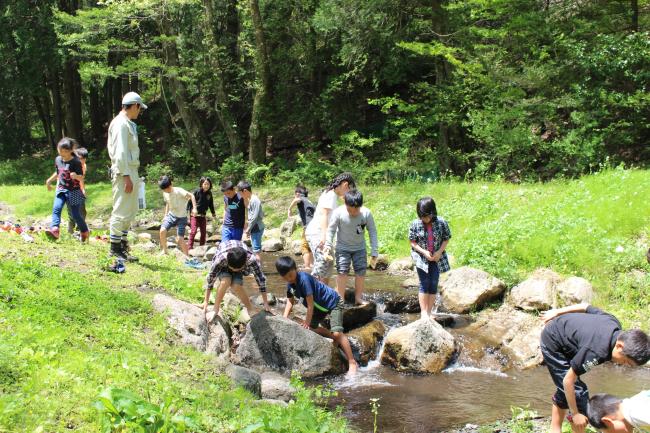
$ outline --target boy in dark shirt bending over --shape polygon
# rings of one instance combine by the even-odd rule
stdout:
[[[553,400],[551,427],[551,433],[561,433],[562,422],[568,408],[572,414],[569,418],[574,433],[584,432],[587,421],[588,390],[586,384],[580,380],[580,376],[599,364],[610,361],[620,365],[636,366],[645,364],[650,358],[650,344],[647,334],[638,329],[623,331],[620,323],[615,317],[587,304],[580,304],[544,312],[541,317],[546,325],[541,336],[541,350],[546,365],[557,388]]]

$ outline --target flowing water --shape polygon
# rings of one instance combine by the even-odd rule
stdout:
[[[373,415],[370,409],[370,400],[379,398],[378,430],[385,433],[407,432],[412,433],[427,433],[452,429],[467,423],[482,424],[510,417],[510,406],[529,406],[543,416],[550,416],[550,400],[554,387],[546,369],[542,367],[522,371],[510,368],[500,372],[498,354],[489,353],[484,357],[491,362],[475,361],[476,355],[462,356],[442,373],[434,375],[410,375],[398,373],[376,361],[372,361],[353,378],[348,380],[344,376],[320,379],[316,383],[330,386],[337,390],[337,396],[330,401],[332,406],[340,405],[343,409],[342,413],[358,431],[368,432],[373,430]],[[584,377],[592,392],[606,392],[621,396],[628,396],[650,387],[650,368],[626,368],[607,364],[598,367]],[[369,296],[390,292],[404,294],[408,292],[400,287],[403,278],[369,270],[366,281],[367,292]],[[275,270],[274,261],[280,254],[263,253],[262,257],[264,270],[268,280],[268,291],[278,296],[285,296],[285,285]],[[469,321],[458,320],[451,332],[461,341],[466,353],[486,352],[474,336],[463,328]],[[416,320],[420,315],[382,315],[385,322],[394,326]],[[246,289],[250,296],[257,294],[251,284],[246,283]],[[276,307],[276,312],[281,314],[280,309]]]

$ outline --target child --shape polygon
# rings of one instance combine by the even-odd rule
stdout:
[[[411,249],[411,256],[415,264],[420,283],[419,294],[419,300],[422,318],[430,317],[434,305],[439,304],[438,291],[438,283],[440,274],[450,270],[447,254],[445,250],[451,237],[451,233],[447,222],[437,215],[437,210],[434,200],[430,197],[425,197],[418,200],[416,207],[418,218],[411,223],[409,230],[409,238]]]
[[[186,204],[189,199],[192,203],[192,209],[191,216],[197,215],[197,205],[194,195],[179,187],[173,187],[171,179],[167,176],[162,176],[159,182],[159,186],[163,193],[165,204],[165,215],[160,230],[160,243],[162,254],[167,254],[167,231],[177,225],[177,243],[182,252],[186,255],[188,254],[188,249],[184,239],[184,235],[187,224]]]
[[[212,180],[208,177],[202,177],[199,182],[199,186],[193,193],[195,199],[197,210],[197,215],[190,217],[190,223],[191,227],[188,245],[188,250],[192,250],[197,229],[200,229],[200,245],[202,246],[206,244],[207,230],[207,211],[210,210],[214,221],[216,219],[212,191]],[[187,212],[191,213],[192,201],[187,201]]]
[[[353,356],[350,344],[347,337],[343,332],[343,298],[338,295],[336,291],[319,281],[311,275],[305,272],[297,272],[295,261],[291,257],[283,256],[276,261],[276,268],[280,275],[287,283],[287,302],[283,316],[287,319],[297,298],[303,298],[303,304],[308,308],[302,327],[310,329],[327,338],[333,339],[334,343],[341,347],[348,361],[349,366],[348,375],[356,373],[358,366]],[[330,314],[330,331],[319,324]]]
[[[218,315],[221,302],[228,288],[232,288],[236,295],[244,305],[251,317],[257,313],[243,288],[243,277],[252,273],[259,287],[263,300],[265,311],[271,311],[267,298],[266,287],[266,278],[262,270],[260,262],[256,259],[251,250],[242,241],[231,240],[221,243],[212,261],[211,267],[206,279],[204,303],[202,305],[203,312],[207,312],[211,291],[217,278],[220,282],[214,305],[214,314],[211,318],[206,315],[206,319],[209,323]]]
[[[46,235],[51,239],[55,240],[59,238],[60,234],[60,219],[63,206],[66,203],[70,211],[80,230],[81,241],[86,242],[89,236],[89,231],[84,218],[80,211],[80,207],[85,199],[79,183],[84,180],[82,163],[73,152],[73,146],[74,140],[65,136],[57,143],[57,149],[59,156],[56,157],[55,162],[56,171],[45,181],[48,191],[52,190],[50,184],[53,180],[58,178],[52,213],[52,220],[50,229],[46,230]]]
[[[338,206],[337,199],[356,186],[353,178],[350,173],[342,173],[336,176],[320,197],[313,218],[305,230],[305,235],[312,251],[314,255],[314,262],[312,274],[318,278],[327,285],[329,281],[329,275],[331,272],[333,260],[329,254],[325,254],[324,247],[325,247],[327,231],[333,210]]]
[[[373,217],[369,209],[363,206],[363,194],[357,190],[350,190],[344,195],[345,205],[335,209],[330,220],[327,235],[326,251],[330,249],[335,235],[337,237],[335,252],[337,275],[336,288],[339,295],[344,299],[348,276],[351,264],[354,268],[355,276],[355,304],[362,305],[363,301],[364,282],[367,266],[367,257],[365,237],[365,230],[367,226],[371,249],[371,268],[375,266],[378,255],[378,247],[377,232]]]
[[[230,240],[236,240],[241,241],[244,231],[247,227],[245,211],[246,212],[244,200],[240,193],[235,192],[233,182],[226,181],[221,184],[221,190],[224,196],[224,209],[222,231],[222,237],[221,242],[226,242]]]
[[[237,188],[240,194],[244,199],[247,206],[247,211],[248,219],[245,232],[246,236],[250,237],[252,249],[254,254],[257,259],[261,263],[260,253],[262,249],[262,237],[265,227],[263,221],[264,214],[261,202],[257,195],[252,194],[252,188],[250,183],[245,181],[240,181],[237,186]]]
[[[290,204],[287,213],[287,217],[290,218],[293,206],[297,207],[301,220],[303,226],[302,237],[301,251],[305,269],[311,269],[313,262],[313,257],[312,252],[306,238],[305,233],[306,228],[313,218],[316,208],[311,201],[308,200],[308,191],[303,185],[297,185],[294,192],[294,199]]]
[[[633,366],[644,365],[650,358],[650,343],[648,337],[643,331],[636,329],[623,331],[619,321],[613,316],[588,304],[579,304],[557,309],[553,309],[542,313],[541,318],[546,324],[541,336],[540,348],[546,365],[557,388],[553,400],[551,426],[551,433],[561,433],[563,419],[568,408],[572,413],[571,421],[573,432],[583,433],[587,422],[588,390],[586,384],[580,380],[580,376],[586,373],[595,366],[610,360],[616,364]]]
[[[650,433],[650,390],[645,390],[630,398],[622,400],[611,395],[605,394],[597,394],[589,399],[588,414],[589,421],[593,427],[605,433],[633,433],[634,429]]]
[[[73,150],[74,154],[78,157],[81,162],[82,166],[82,173],[84,178],[80,182],[80,188],[82,193],[86,198],[85,183],[85,177],[87,174],[87,167],[86,163],[88,152],[86,148],[81,147]],[[76,224],[70,208],[68,205],[67,209],[68,219],[68,233],[73,234],[75,229]],[[80,206],[80,212],[85,221],[87,214],[85,203],[85,199]]]

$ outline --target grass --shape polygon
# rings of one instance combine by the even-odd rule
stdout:
[[[590,280],[596,289],[597,297],[595,302],[613,312],[628,326],[650,327],[650,318],[644,313],[649,307],[650,277],[644,254],[649,245],[650,223],[650,201],[646,198],[650,187],[650,170],[608,170],[579,179],[515,185],[503,182],[472,182],[448,181],[436,183],[410,183],[395,185],[358,185],[364,193],[365,203],[373,212],[379,231],[380,251],[394,258],[407,257],[409,253],[407,237],[409,222],[415,218],[415,204],[420,196],[431,195],[437,201],[439,214],[449,221],[453,236],[448,249],[453,258],[452,266],[469,265],[483,269],[502,279],[511,287],[537,268],[547,267],[565,275],[578,275]],[[43,217],[50,213],[51,197],[41,186],[0,186],[2,200],[14,206],[16,215],[23,218],[29,215]],[[292,197],[292,188],[274,186],[253,189],[263,200],[267,228],[278,227],[286,215],[286,209]],[[107,216],[111,207],[110,184],[90,184],[89,189],[90,218]],[[148,206],[159,209],[146,211],[157,220],[161,217],[162,197],[154,184],[148,187]],[[318,189],[314,187],[310,198],[317,202]],[[188,190],[195,185],[182,184]],[[218,203],[217,214],[223,211]]]
[[[183,270],[173,259],[142,256],[140,264],[131,264],[126,274],[116,275],[101,271],[107,246],[102,243],[82,246],[66,235],[59,243],[52,243],[38,236],[33,244],[24,244],[16,234],[0,233],[0,432],[103,432],[100,414],[93,405],[101,393],[116,389],[126,389],[157,406],[163,405],[168,412],[191,419],[197,432],[316,432],[322,425],[327,432],[346,432],[345,423],[337,413],[329,413],[317,405],[319,390],[301,390],[294,403],[285,408],[274,405],[254,405],[250,395],[241,389],[234,390],[211,358],[189,347],[178,345],[177,338],[162,315],[153,312],[150,302],[151,290],[166,291],[185,300],[198,301],[201,296],[202,273]]]

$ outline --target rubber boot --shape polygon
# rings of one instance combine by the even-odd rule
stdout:
[[[89,236],[90,231],[85,231],[87,232],[81,232],[80,235],[80,241],[83,243],[88,242]]]
[[[117,259],[126,260],[126,256],[124,252],[123,253],[122,245],[121,243],[117,243],[111,242],[110,245],[110,255],[117,258]]]
[[[129,253],[130,247],[129,249],[128,241],[124,240],[121,240],[121,245],[124,257],[128,262],[137,262],[139,261],[138,257],[134,256],[130,254]]]

